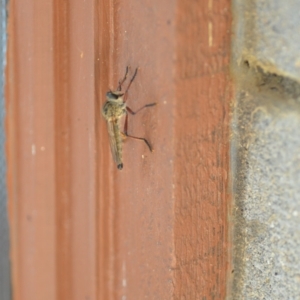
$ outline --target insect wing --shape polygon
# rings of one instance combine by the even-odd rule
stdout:
[[[121,169],[123,165],[122,163],[122,159],[121,147],[120,142],[121,144],[121,139],[119,127],[118,120],[110,120],[108,121],[107,122],[107,126],[109,135],[109,139],[111,150],[112,155],[114,160],[119,168]]]

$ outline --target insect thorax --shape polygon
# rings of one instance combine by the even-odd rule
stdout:
[[[125,113],[126,115],[126,104],[122,101],[106,101],[102,109],[102,113],[103,117],[107,120],[112,119],[116,119],[121,118]]]

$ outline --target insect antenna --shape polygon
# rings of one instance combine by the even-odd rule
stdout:
[[[138,68],[136,68],[135,72],[132,78],[131,79],[129,84],[127,88],[124,93],[124,102],[126,102],[129,89],[137,74],[138,70]]]
[[[123,79],[119,81],[119,82],[118,86],[117,91],[121,91],[122,85],[125,81],[126,80],[129,69],[127,65],[126,70],[126,71]]]

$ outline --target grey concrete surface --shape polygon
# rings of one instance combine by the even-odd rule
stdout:
[[[299,20],[300,4],[299,0],[236,0],[232,1],[234,20],[235,39],[234,44],[235,58],[240,61],[243,57],[247,57],[248,60],[260,66],[267,71],[292,78],[299,82],[300,74],[300,54],[299,40],[300,24]]]
[[[235,17],[233,43],[233,76],[236,83],[236,91],[233,109],[231,155],[234,204],[231,217],[233,228],[233,267],[228,299],[241,299],[252,300],[300,299],[300,83],[300,34],[300,1],[241,1],[235,0],[233,7]]]

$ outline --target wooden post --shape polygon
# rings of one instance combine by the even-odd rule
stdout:
[[[12,253],[14,299],[155,299],[224,299],[226,294],[226,277],[229,260],[228,247],[228,231],[229,105],[231,94],[229,71],[231,16],[229,0],[181,1],[136,0],[116,1],[36,1],[10,0],[8,63],[7,72],[9,198]],[[124,144],[124,170],[117,170],[110,153],[106,125],[100,113],[108,89],[116,87],[127,66],[140,69],[130,89],[127,103],[134,110],[148,103],[157,102],[157,106],[142,111],[135,116],[130,116],[128,133],[147,138],[155,150],[152,154],[143,143],[127,139]]]

